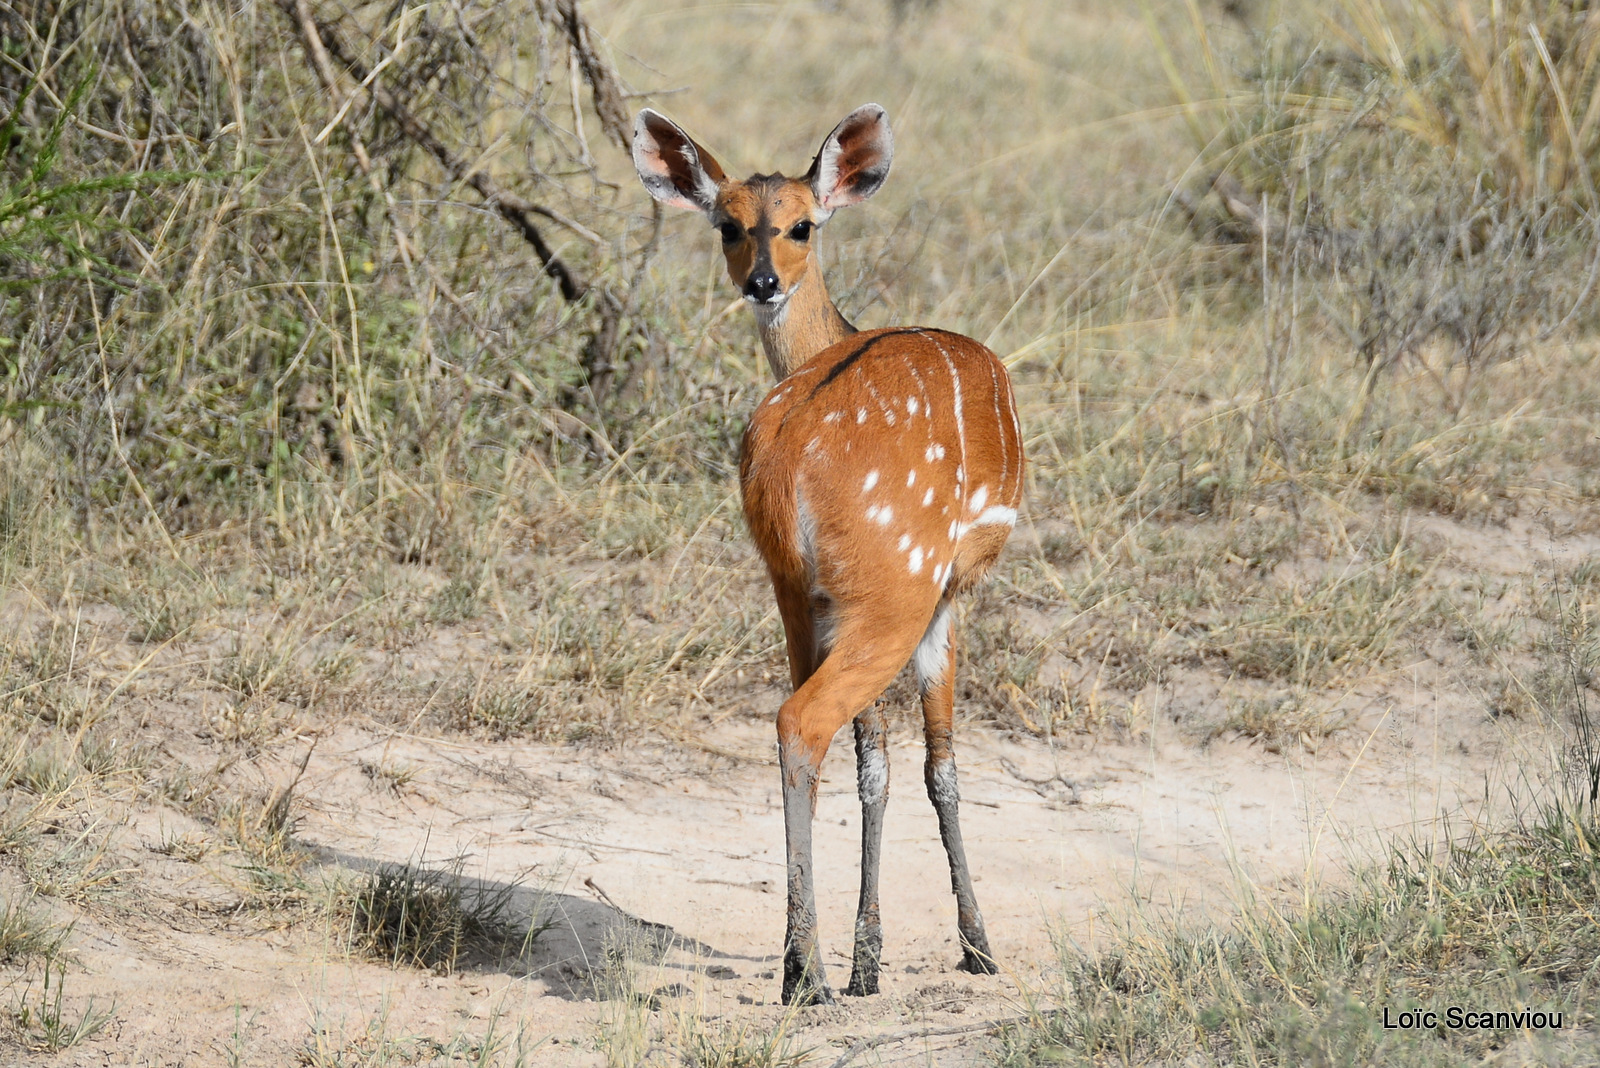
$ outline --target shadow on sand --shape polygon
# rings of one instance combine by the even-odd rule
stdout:
[[[589,883],[596,900],[522,883],[473,878],[460,873],[458,864],[446,863],[412,864],[409,869],[458,890],[466,902],[489,902],[496,916],[487,934],[467,943],[453,965],[456,971],[518,975],[543,981],[552,995],[570,1000],[601,999],[614,995],[618,985],[606,980],[620,960],[630,960],[720,980],[740,977],[741,970],[723,961],[748,961],[745,970],[772,971],[777,956],[754,957],[728,953],[675,931],[672,927],[629,914],[603,899],[605,893]],[[404,873],[407,865],[312,845],[311,858],[324,869],[361,873]],[[669,997],[687,989],[674,982],[656,992]]]

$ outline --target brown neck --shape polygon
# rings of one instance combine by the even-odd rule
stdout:
[[[857,331],[840,313],[829,297],[814,252],[808,259],[808,267],[799,284],[785,301],[771,309],[756,305],[757,324],[769,363],[776,378],[781,381],[821,351]]]

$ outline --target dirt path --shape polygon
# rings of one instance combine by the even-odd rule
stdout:
[[[404,1063],[522,1025],[534,1065],[604,1064],[596,1028],[629,1024],[620,1003],[595,1000],[595,980],[620,935],[635,931],[633,983],[660,1008],[633,1023],[658,1031],[686,1025],[691,1014],[767,1027],[783,1018],[774,975],[783,922],[782,815],[766,724],[748,721],[718,730],[713,745],[749,760],[638,745],[618,751],[452,741],[345,728],[320,738],[298,789],[296,840],[313,851],[314,864],[364,870],[379,862],[461,860],[466,874],[512,890],[512,911],[554,923],[521,960],[479,962],[447,977],[350,960],[323,924],[296,925],[241,909],[240,874],[210,858],[191,863],[152,851],[190,829],[170,812],[134,811],[118,842],[142,889],[79,920],[73,1001],[116,1002],[117,1020],[100,1036],[50,1063],[163,1065]],[[1290,891],[1397,832],[1426,834],[1436,814],[1469,808],[1515,747],[1482,712],[1447,712],[1418,681],[1421,668],[1367,694],[1353,726],[1316,754],[1296,745],[1277,753],[1233,739],[1201,746],[1159,726],[1144,744],[1052,747],[969,729],[962,738],[963,818],[989,934],[1006,974],[984,979],[955,972],[954,909],[932,809],[921,792],[921,746],[903,730],[894,741],[884,864],[885,968],[882,996],[799,1013],[788,1027],[826,1065],[861,1037],[963,1027],[1021,1012],[1022,993],[1048,985],[1053,933],[1091,944],[1135,898],[1194,915],[1226,913],[1239,877],[1270,893]],[[833,983],[847,977],[860,824],[849,745],[829,754],[818,810],[819,911]],[[863,1051],[856,1064],[940,1063],[982,1064],[987,1039],[975,1029],[898,1041]],[[308,742],[294,741],[248,769],[265,790],[290,779]]]

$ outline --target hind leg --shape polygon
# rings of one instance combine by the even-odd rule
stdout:
[[[858,792],[862,807],[862,846],[860,891],[851,977],[845,993],[852,996],[864,996],[878,993],[882,942],[882,930],[878,894],[882,829],[888,794],[887,723],[882,708],[874,704],[857,717],[854,724],[857,761]]]
[[[958,926],[963,953],[960,969],[973,974],[995,974],[996,968],[975,897],[959,823],[959,795],[953,745],[953,695],[955,652],[950,603],[946,601],[940,606],[916,651],[915,659],[919,682],[926,735],[925,785],[936,812],[950,868],[952,887],[958,905]]]
[[[826,983],[816,925],[812,846],[812,827],[820,766],[836,731],[868,707],[886,688],[913,653],[930,606],[890,602],[872,605],[873,611],[839,621],[831,651],[806,682],[781,708],[777,721],[783,789],[786,841],[788,917],[784,959],[783,1001],[788,1005],[833,1001]]]

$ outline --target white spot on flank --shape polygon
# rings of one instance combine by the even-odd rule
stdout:
[[[903,534],[899,540],[897,547],[899,551],[905,551],[909,547],[911,539],[909,534]]]
[[[896,417],[891,409],[886,406],[883,410],[884,417],[888,425],[894,425],[896,421]]]
[[[862,408],[858,409],[857,420],[858,425],[865,423],[867,416],[866,409]]]
[[[878,471],[874,470],[868,473],[864,481],[863,492],[870,491],[877,483],[879,479]]]
[[[918,410],[918,403],[916,397],[908,397],[906,402],[907,410],[910,415],[915,415]]]
[[[924,335],[929,337],[942,356],[951,377],[952,401],[953,414],[956,424],[959,459],[964,462],[966,454],[963,400],[960,374],[952,357],[936,336]],[[956,481],[960,481],[959,473]]]
[[[996,505],[988,508],[969,524],[974,527],[982,525],[998,525],[1015,526],[1017,515],[1017,509],[1001,505]]]
[[[902,355],[901,357],[902,363],[916,384],[920,401],[920,408],[930,420],[932,412],[932,405],[929,399],[927,389],[922,376],[919,372],[915,363]]]
[[[907,480],[907,487],[910,487],[914,485],[916,478],[916,473],[915,469],[911,469],[908,473]]]
[[[824,417],[824,423],[835,423],[839,421],[843,413],[834,410]]]
[[[887,526],[891,520],[893,514],[890,506],[885,505],[878,508],[875,520],[880,526]]]
[[[985,525],[1002,525],[1014,527],[1017,516],[1016,509],[1007,506],[995,505],[986,509],[969,523],[952,523],[953,538],[960,537],[973,528]]]
[[[978,512],[982,511],[984,505],[987,499],[988,490],[986,486],[980,486],[974,491],[969,500],[967,506],[971,511]]]
[[[958,466],[955,475],[955,480],[958,485],[964,481],[964,467]]]
[[[956,540],[959,527],[958,523],[953,521],[949,526],[948,535],[949,540],[953,541]]]
[[[909,571],[913,574],[919,573],[922,567],[923,559],[923,554],[921,548],[912,548],[910,555]]]
[[[924,507],[930,506],[933,500],[934,494],[934,490],[930,487],[925,494],[922,502]]]

